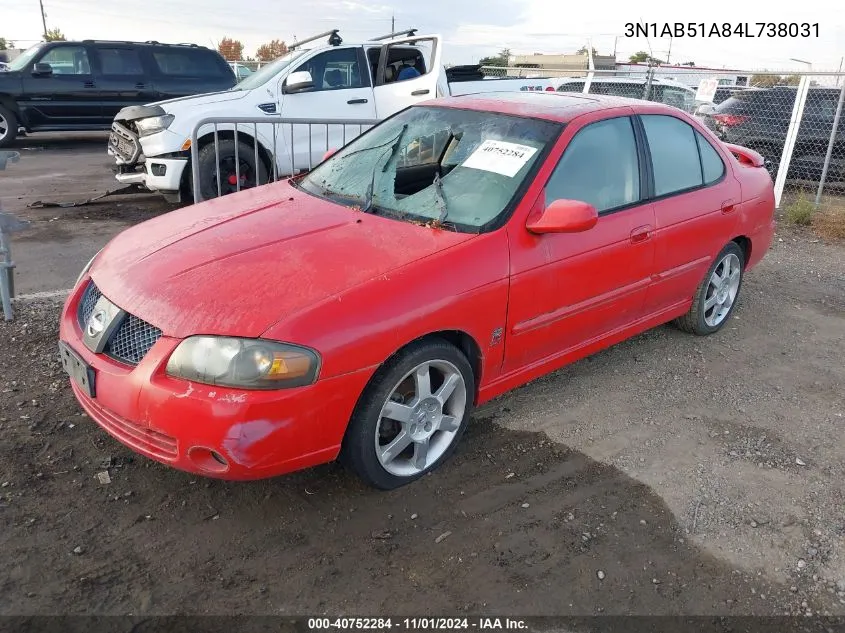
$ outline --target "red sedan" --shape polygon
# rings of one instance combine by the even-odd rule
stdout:
[[[684,112],[660,104],[589,95],[508,93],[433,101],[407,109],[360,136],[309,173],[170,213],[126,230],[107,245],[81,275],[60,317],[60,352],[78,402],[105,431],[145,456],[188,472],[227,479],[251,479],[279,475],[339,458],[372,485],[388,489],[410,482],[441,464],[455,449],[475,405],[647,329],[672,321],[695,335],[716,333],[732,315],[745,272],[758,263],[769,247],[775,230],[773,184],[760,156],[749,149],[726,145]]]

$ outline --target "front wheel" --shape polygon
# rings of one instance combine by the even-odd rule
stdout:
[[[435,339],[413,344],[388,361],[376,374],[364,392],[350,421],[341,451],[341,460],[367,483],[381,489],[393,489],[414,481],[443,463],[455,449],[468,423],[474,400],[474,375],[469,362],[462,352],[445,340]]]
[[[692,304],[687,314],[675,321],[676,325],[683,330],[698,335],[706,335],[714,333],[722,328],[735,308],[737,298],[741,289],[745,260],[743,250],[734,242],[729,242],[718,255],[699,286]]]
[[[214,143],[210,142],[200,149],[198,160],[200,179],[200,192],[204,200],[218,197],[218,187],[221,196],[269,182],[266,166],[260,157],[256,164],[254,147],[246,143],[229,139],[219,140],[216,156]]]
[[[18,122],[15,114],[5,107],[0,104],[0,148],[7,147],[11,145],[17,137],[18,131]]]

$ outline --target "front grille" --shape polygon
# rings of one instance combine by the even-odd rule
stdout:
[[[109,139],[109,145],[116,154],[129,164],[134,164],[138,160],[141,150],[139,141],[137,136],[133,131],[117,122],[113,122],[111,133]]]
[[[118,360],[132,364],[138,364],[149,351],[161,335],[161,331],[150,324],[131,314],[127,314],[123,321],[109,341],[105,349],[106,354]]]
[[[149,351],[161,335],[161,330],[134,315],[126,313],[122,321],[106,344],[104,353],[114,359],[132,365],[137,365]],[[80,302],[78,318],[80,327],[84,331],[86,324],[102,294],[92,280],[85,290]]]
[[[78,318],[80,327],[84,329],[87,322],[94,310],[95,305],[102,295],[102,294],[93,282],[90,282],[86,289],[80,302]]]

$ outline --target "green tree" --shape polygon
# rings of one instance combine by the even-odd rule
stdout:
[[[8,41],[4,38],[0,37],[0,50],[6,50],[10,49],[15,48],[15,46],[14,42],[10,41]]]
[[[588,49],[585,45],[576,51],[577,56],[578,55],[587,55],[588,53]],[[592,54],[593,56],[597,56],[598,54],[595,48],[593,46],[592,50]]]
[[[218,52],[228,61],[240,61],[243,57],[243,52],[244,46],[240,41],[232,39],[228,37],[224,37],[218,44]]]
[[[629,57],[629,61],[632,63],[646,63],[661,64],[666,62],[657,58],[651,57],[648,52],[643,51],[639,51]]]
[[[801,77],[800,75],[793,74],[788,76],[781,78],[781,85],[796,86],[800,83]]]
[[[769,74],[763,75],[758,75],[756,74],[751,76],[749,83],[750,86],[754,87],[769,88],[778,85],[781,81],[781,76]]]
[[[56,41],[66,41],[66,37],[59,28],[53,28],[48,30],[43,36],[45,41],[49,42]]]
[[[509,59],[511,55],[510,49],[506,48],[500,51],[498,55],[486,57],[482,58],[478,63],[482,66],[486,66],[507,67],[509,64]]]

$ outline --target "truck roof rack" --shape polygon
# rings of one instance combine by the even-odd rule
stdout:
[[[339,29],[334,29],[296,42],[289,46],[287,50],[293,50],[303,45],[323,38],[328,36],[328,44],[331,46],[337,46],[342,43],[342,39],[339,34]]]
[[[402,31],[396,32],[391,33],[377,37],[371,38],[370,42],[371,41],[381,41],[395,38],[401,36],[413,37],[417,32],[419,30],[414,28]]]
[[[85,39],[80,42],[87,44],[142,44],[164,46],[179,46],[195,48],[201,48],[201,46],[195,43],[181,43],[175,44],[163,43],[153,40],[148,40],[143,42],[127,40],[112,40],[90,39]]]

